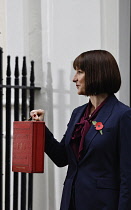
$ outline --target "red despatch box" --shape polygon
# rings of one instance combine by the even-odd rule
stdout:
[[[16,172],[35,173],[43,173],[44,171],[44,158],[45,138],[45,123],[42,121],[14,121],[13,128],[13,145],[12,164],[12,171]]]

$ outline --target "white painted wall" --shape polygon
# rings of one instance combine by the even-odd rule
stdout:
[[[6,4],[5,0],[1,0],[0,3],[0,47],[3,48],[5,54],[6,52],[6,43],[7,45],[6,40],[7,40],[6,37],[7,39],[6,32]],[[6,60],[4,56],[3,57],[3,65],[5,68],[5,64]],[[3,74],[3,78],[5,78],[5,74]]]
[[[105,49],[110,51],[116,58],[120,65],[121,69],[122,79],[124,78],[124,84],[120,92],[117,96],[124,102],[128,104],[129,102],[129,28],[129,0],[125,1],[119,0],[65,0],[67,1],[59,0],[11,0],[1,0],[3,4],[0,4],[0,18],[2,18],[2,33],[4,34],[0,39],[0,45],[5,49],[4,57],[9,53],[12,57],[12,67],[13,69],[15,56],[20,56],[20,65],[21,65],[23,55],[27,56],[28,63],[33,59],[35,62],[36,85],[42,87],[41,91],[36,93],[36,102],[35,107],[45,109],[45,122],[54,134],[56,138],[60,141],[64,133],[72,111],[76,107],[87,102],[88,98],[81,96],[77,96],[77,92],[75,86],[72,82],[74,71],[72,67],[72,63],[76,56],[85,51],[93,49]],[[63,183],[67,168],[59,169],[45,156],[45,174],[34,174],[33,210],[58,210],[59,208]],[[128,94],[124,94],[126,90]],[[29,72],[29,64],[28,67],[28,74]]]
[[[119,0],[119,64],[121,72],[122,80],[122,85],[121,90],[119,96],[120,100],[129,105],[130,103],[130,99],[129,101],[130,95],[130,58],[131,58],[130,51],[130,13],[130,0],[122,1],[124,0]]]

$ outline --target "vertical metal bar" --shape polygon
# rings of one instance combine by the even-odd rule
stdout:
[[[6,164],[5,167],[6,171],[5,172],[5,210],[10,210],[10,161],[11,145],[11,88],[6,88],[6,149],[5,160]],[[10,56],[8,56],[7,59],[7,74],[6,83],[7,85],[11,85],[11,75],[10,60]]]
[[[15,121],[19,121],[19,89],[15,88],[14,92],[15,90],[15,94],[14,109],[14,119]],[[14,80],[15,86],[19,85],[19,65],[18,60],[19,62],[18,57],[16,57],[15,64],[15,82]]]
[[[27,90],[26,89],[22,89],[22,120],[25,121],[23,120],[27,119]],[[24,55],[23,59],[23,63],[22,74],[22,86],[27,86],[27,71],[26,62],[26,58]]]
[[[18,174],[17,172],[14,172],[14,179],[13,194],[13,210],[18,210],[18,177],[19,179]],[[19,121],[19,89],[15,88],[14,91],[14,119],[15,121]],[[16,57],[15,62],[15,71],[14,73],[15,77],[14,82],[15,86],[19,85],[19,70],[18,57]]]
[[[130,1],[130,108],[131,106],[131,0]]]
[[[28,190],[28,210],[32,210],[33,200],[33,174],[29,174]],[[30,81],[30,86],[34,87],[34,79],[35,81],[34,72],[34,61],[31,61],[31,66]],[[34,109],[34,89],[30,89],[30,105],[29,103],[30,107],[30,111]]]
[[[3,99],[2,101],[3,97],[3,90],[4,89],[0,88],[0,210],[2,210],[3,206],[2,196],[3,192],[3,183],[2,185],[3,181]],[[3,83],[3,59],[2,55],[3,51],[1,47],[0,49],[0,85],[4,84]]]
[[[35,86],[34,81],[35,81],[34,70],[34,61],[31,61],[31,67],[30,80],[30,86],[33,87]],[[34,89],[30,89],[30,112],[33,108],[34,110]]]
[[[21,173],[21,210],[26,210],[26,173]],[[27,118],[27,91],[26,89],[22,89],[22,120],[28,119]],[[25,86],[27,85],[27,76],[26,61],[26,57],[23,57],[23,61],[22,76],[22,85]]]

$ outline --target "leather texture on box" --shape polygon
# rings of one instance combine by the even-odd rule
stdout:
[[[45,122],[41,121],[14,121],[13,128],[13,145],[12,164],[12,171],[16,172],[35,173],[43,173],[44,171],[44,158],[45,138]]]

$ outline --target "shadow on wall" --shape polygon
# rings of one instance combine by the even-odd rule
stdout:
[[[52,133],[54,129],[53,122],[53,94],[52,81],[51,64],[49,61],[47,64],[47,76],[46,93],[46,111],[47,117],[46,115],[47,124],[49,125],[49,129],[50,129]],[[54,165],[52,161],[49,158],[47,159],[48,163],[48,205],[49,210],[50,210],[54,209],[55,205],[55,176]]]
[[[57,122],[56,126],[55,126],[58,138],[61,140],[64,134],[67,127],[67,124],[69,120],[68,117],[70,109],[70,101],[69,94],[70,94],[69,90],[67,90],[65,89],[65,85],[67,82],[67,74],[66,76],[63,69],[60,69],[58,72],[58,88],[56,89],[54,89],[54,96],[55,102],[54,106],[56,113],[56,117],[55,121]]]
[[[49,128],[57,137],[58,141],[61,140],[62,137],[66,128],[66,113],[68,112],[69,108],[68,97],[69,99],[69,91],[65,90],[65,86],[64,71],[59,69],[58,74],[58,79],[57,77],[58,82],[57,89],[53,89],[52,84],[51,63],[48,63],[47,70],[47,75],[46,96],[46,102],[47,120]],[[55,166],[51,161],[52,160],[48,159],[48,169],[49,177],[48,175],[49,191],[49,210],[55,209],[59,209],[62,191],[63,184],[65,177],[66,168],[60,169]]]
[[[67,124],[70,118],[71,113],[74,108],[78,106],[78,96],[77,96],[75,84],[73,84],[72,79],[74,75],[75,71],[71,68],[70,78],[69,76],[70,83],[68,80],[67,82],[68,76],[65,71],[66,70],[60,69],[58,72],[58,79],[57,77],[58,82],[57,89],[53,89],[52,84],[52,74],[51,63],[47,63],[47,75],[46,96],[46,118],[49,128],[52,132],[55,131],[55,136],[56,134],[58,140],[61,140],[64,133],[66,129]],[[59,209],[63,185],[64,180],[67,169],[66,167],[62,169],[56,168],[49,158],[48,161],[48,171],[49,177],[48,175],[49,193],[48,191],[49,197],[49,210],[55,209]],[[66,87],[67,84],[69,84],[69,87]]]
[[[73,109],[79,106],[79,96],[77,95],[77,91],[76,86],[73,81],[73,78],[75,74],[75,71],[73,67],[73,63],[71,63],[71,67],[70,80],[70,111],[71,113]]]
[[[49,127],[49,128],[53,133],[53,95],[52,80],[51,65],[51,64],[49,61],[47,64],[47,78],[46,93],[46,103],[47,115],[47,119]]]
[[[75,74],[75,70],[74,70],[71,62],[71,68],[69,81],[67,81],[68,79],[68,75],[66,75],[65,70],[61,69],[58,72],[58,82],[57,89],[54,89],[52,86],[52,82],[51,63],[48,62],[47,65],[47,77],[46,94],[45,98],[46,104],[46,109],[47,115],[46,117],[49,128],[52,132],[54,131],[54,127],[59,131],[59,127],[60,129],[61,127],[59,136],[61,137],[63,135],[66,128],[66,124],[68,123],[70,116],[74,108],[75,108],[79,106],[79,100],[80,96],[77,95],[77,92],[76,87],[72,80],[73,80],[74,74]],[[67,83],[68,85],[69,83],[69,87],[65,88]],[[64,128],[63,132],[61,131],[62,129],[63,126]],[[54,126],[53,120],[54,120],[55,124]]]

